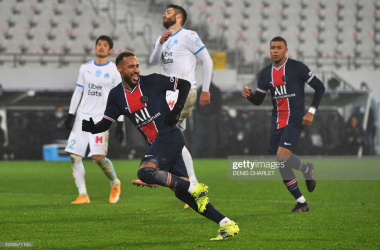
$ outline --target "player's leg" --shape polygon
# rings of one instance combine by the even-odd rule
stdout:
[[[78,117],[74,123],[72,131],[69,136],[68,143],[65,149],[70,155],[72,168],[72,172],[75,184],[78,189],[79,195],[76,200],[71,203],[76,204],[89,203],[90,201],[87,192],[85,181],[85,171],[82,160],[85,154],[86,149],[88,145],[89,136],[87,135],[90,133],[83,132],[81,128],[81,121]]]
[[[108,149],[108,144],[109,132],[107,131],[102,133],[92,135],[91,133],[89,142],[90,148],[90,152],[94,161],[102,170],[106,176],[110,180],[111,188],[111,192],[109,198],[109,203],[116,203],[119,199],[121,191],[121,183],[117,176],[114,168],[112,163],[106,156]]]
[[[177,124],[177,126],[181,129],[182,133],[186,128],[186,117],[190,116],[192,110],[196,102],[197,98],[197,94],[196,89],[191,89],[188,95],[186,102],[182,111],[180,115],[180,118]],[[187,171],[188,172],[189,180],[195,183],[199,183],[195,175],[192,157],[188,149],[187,149],[185,145],[182,151],[183,160],[184,160]]]
[[[307,163],[303,161],[296,155],[292,153],[292,154],[285,158],[287,164],[293,169],[300,170],[303,174],[306,181],[306,185],[309,192],[313,192],[315,188],[316,184],[314,173],[314,168],[312,163]],[[279,147],[281,147],[290,151],[293,152],[297,145],[299,139],[302,132],[303,128],[294,124],[290,124],[285,127],[279,143]]]
[[[288,149],[281,147],[278,148],[277,156],[277,160],[281,165],[279,166],[284,166],[279,168],[283,181],[285,185],[289,191],[297,201],[297,205],[296,206],[291,212],[295,212],[301,210],[300,212],[307,211],[309,210],[309,208],[304,197],[301,192],[299,188],[297,179],[293,171],[291,164],[287,161],[293,153]]]

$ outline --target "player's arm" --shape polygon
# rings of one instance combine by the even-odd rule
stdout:
[[[159,63],[161,58],[163,47],[163,45],[168,39],[172,33],[170,30],[167,30],[158,38],[156,42],[155,47],[150,57],[150,64],[155,65]]]
[[[202,93],[201,93],[199,101],[202,108],[207,106],[210,105],[210,94],[209,89],[211,81],[212,76],[213,62],[211,58],[209,53],[206,48],[203,48],[200,52],[196,54],[196,57],[202,61],[203,65],[203,78]]]
[[[267,90],[267,88],[265,84],[266,81],[265,80],[264,74],[260,73],[259,79],[258,82],[258,86],[255,92],[253,94],[252,92],[252,88],[250,87],[245,86],[242,93],[242,96],[247,98],[249,101],[255,105],[261,105],[266,96]]]
[[[117,89],[112,89],[108,97],[107,104],[103,119],[99,122],[95,124],[91,117],[89,121],[85,120],[82,120],[82,130],[94,134],[100,133],[108,130],[112,124],[113,123],[117,122],[117,119],[121,114],[116,102],[117,98],[116,93]]]
[[[323,84],[309,69],[306,65],[302,64],[301,64],[300,68],[302,69],[300,71],[301,79],[312,87],[315,91],[313,99],[311,106],[308,111],[303,118],[303,125],[309,126],[312,124],[314,116],[315,113],[318,108],[324,94],[325,90],[325,88]]]
[[[161,82],[165,86],[162,90],[166,92],[167,90],[176,91],[177,88],[179,92],[177,101],[173,108],[166,116],[164,121],[167,125],[171,126],[175,125],[178,121],[180,117],[180,114],[184,106],[191,87],[191,85],[189,81],[182,79],[170,77],[171,78],[160,75],[156,74],[157,77],[161,77],[160,83]]]
[[[82,65],[79,71],[79,74],[75,90],[74,91],[70,104],[68,115],[65,121],[65,128],[71,130],[73,127],[75,119],[75,115],[83,94],[84,82],[83,76],[84,68]]]

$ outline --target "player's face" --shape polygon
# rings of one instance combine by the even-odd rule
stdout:
[[[164,14],[163,17],[163,26],[167,29],[168,29],[176,23],[176,14],[174,9],[172,8],[168,8]]]
[[[288,50],[284,42],[282,41],[272,41],[270,44],[270,54],[272,59],[276,64],[280,63],[285,60],[286,56],[286,54]]]
[[[96,43],[95,53],[97,57],[102,58],[108,57],[112,50],[109,45],[107,41],[103,40],[99,40],[97,44]]]
[[[135,86],[138,82],[140,74],[140,70],[138,61],[136,57],[134,56],[123,57],[123,62],[121,65],[117,65],[117,68],[120,73],[123,80],[125,82],[130,86]]]

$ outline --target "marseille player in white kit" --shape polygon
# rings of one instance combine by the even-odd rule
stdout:
[[[201,108],[210,105],[210,95],[209,90],[212,74],[213,62],[205,46],[196,32],[182,28],[186,21],[187,17],[187,13],[181,6],[170,4],[163,16],[163,25],[167,30],[158,38],[154,49],[150,57],[150,63],[156,65],[161,61],[162,74],[168,76],[181,78],[187,80],[191,83],[191,88],[185,105],[181,113],[177,126],[184,132],[186,125],[185,118],[190,115],[197,98],[195,73],[196,59],[200,59],[203,64],[203,78],[202,93],[200,97]],[[188,149],[184,147],[182,153],[189,177],[190,182],[198,183],[194,172],[192,159]],[[166,99],[171,109],[173,108],[178,96],[178,92],[168,91]]]
[[[103,117],[109,92],[113,88],[122,81],[115,64],[109,61],[109,54],[112,52],[113,42],[110,37],[103,35],[96,40],[95,49],[96,59],[82,65],[80,69],[75,91],[71,100],[69,114],[65,122],[65,127],[72,130],[65,151],[69,153],[70,155],[74,180],[80,194],[72,204],[90,203],[85,183],[85,172],[82,160],[86,152],[87,146],[90,146],[90,154],[95,162],[97,163],[111,182],[111,193],[109,199],[109,203],[116,203],[119,199],[121,183],[117,177],[113,166],[110,160],[105,157],[107,153],[109,132],[108,131],[93,135],[82,131],[82,120],[92,118],[98,123]],[[123,135],[123,116],[119,117],[116,132],[117,137],[122,141]]]

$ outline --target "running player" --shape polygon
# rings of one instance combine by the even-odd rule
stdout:
[[[212,74],[213,63],[209,54],[205,46],[195,31],[184,29],[182,28],[186,21],[187,17],[187,13],[181,6],[170,4],[163,16],[163,25],[167,30],[158,38],[154,49],[150,58],[150,63],[156,65],[161,61],[162,74],[167,76],[185,79],[191,83],[191,89],[177,125],[183,132],[186,127],[186,122],[185,118],[190,115],[197,98],[195,73],[196,59],[200,59],[203,64],[203,80],[202,91],[199,101],[202,108],[210,104],[210,95],[209,90]],[[198,182],[195,175],[194,171],[192,158],[187,148],[183,147],[182,155],[185,163],[190,180],[194,182]],[[168,91],[166,99],[170,108],[174,107],[178,96],[178,92]]]
[[[174,192],[176,197],[204,216],[220,225],[219,235],[211,240],[222,240],[235,236],[239,231],[238,225],[232,221],[218,211],[209,201],[207,196],[208,188],[205,184],[195,183],[188,179],[187,171],[182,158],[182,149],[185,143],[183,135],[179,128],[175,125],[178,121],[190,89],[190,82],[174,77],[169,77],[157,74],[153,74],[146,76],[140,76],[139,62],[132,52],[126,51],[119,54],[116,60],[117,68],[121,75],[123,82],[110,91],[104,116],[100,123],[94,124],[92,119],[82,121],[82,130],[95,134],[108,130],[112,123],[121,115],[127,116],[150,144],[141,162],[137,174],[139,179],[148,184],[154,184],[171,188]],[[167,89],[174,91],[178,89],[178,99],[171,112],[168,106],[165,97]]]
[[[81,120],[91,117],[96,121],[100,121],[103,115],[106,105],[107,98],[110,90],[122,81],[119,73],[116,68],[115,64],[109,61],[109,55],[112,51],[113,43],[112,39],[108,36],[102,35],[96,40],[95,49],[96,59],[86,63],[81,66],[75,90],[70,104],[70,108],[68,116],[65,122],[65,127],[72,130],[65,149],[70,155],[74,180],[80,194],[72,204],[90,203],[85,182],[85,171],[82,160],[86,152],[87,146],[90,146],[90,154],[95,162],[97,163],[111,182],[111,193],[109,199],[109,203],[116,203],[119,199],[121,183],[117,177],[111,161],[105,157],[107,153],[109,132],[105,131],[101,133],[92,135],[81,130]],[[116,135],[121,141],[124,137],[123,128],[123,117],[121,116],[117,124]]]
[[[266,67],[261,71],[256,92],[252,94],[252,88],[248,87],[244,88],[242,95],[255,105],[259,105],[263,102],[268,90],[270,90],[273,104],[271,132],[270,133],[270,154],[277,154],[277,160],[284,163],[284,167],[279,169],[284,183],[297,202],[296,207],[290,212],[300,212],[309,211],[309,207],[298,186],[296,177],[292,169],[296,169],[302,171],[305,178],[308,191],[312,193],[316,185],[313,164],[304,162],[291,152],[295,149],[304,126],[310,126],[313,121],[315,113],[322,99],[325,89],[323,83],[310,71],[308,67],[301,62],[291,59],[286,56],[287,50],[287,43],[285,39],[281,37],[274,37],[270,43],[270,53],[272,60],[272,64]],[[310,109],[305,113],[304,94],[305,83],[309,84],[315,91],[313,100]]]

